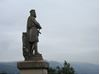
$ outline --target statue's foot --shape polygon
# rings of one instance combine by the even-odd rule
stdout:
[[[35,52],[35,55],[42,55],[38,52]]]

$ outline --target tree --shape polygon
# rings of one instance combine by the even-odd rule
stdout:
[[[63,66],[63,67],[56,66],[58,67],[54,68],[49,68],[48,73],[49,74],[75,74],[75,70],[74,69],[70,64],[71,63],[67,63],[65,60]]]
[[[74,68],[70,66],[70,63],[68,63],[65,61],[62,68],[62,73],[65,74],[75,74]]]
[[[56,74],[56,69],[50,68],[48,70],[48,74]]]

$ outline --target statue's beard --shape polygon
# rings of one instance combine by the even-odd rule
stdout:
[[[30,15],[36,18],[36,14],[32,15]]]
[[[36,18],[36,15],[33,16]]]

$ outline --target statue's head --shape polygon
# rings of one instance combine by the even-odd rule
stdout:
[[[33,9],[31,10],[30,11],[30,15],[35,17],[36,19],[36,13],[34,9]]]

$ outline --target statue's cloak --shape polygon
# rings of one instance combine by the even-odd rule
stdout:
[[[29,42],[38,42],[38,31],[36,25],[40,25],[39,24],[35,19],[34,17],[30,16],[29,17],[27,23],[27,35]]]

